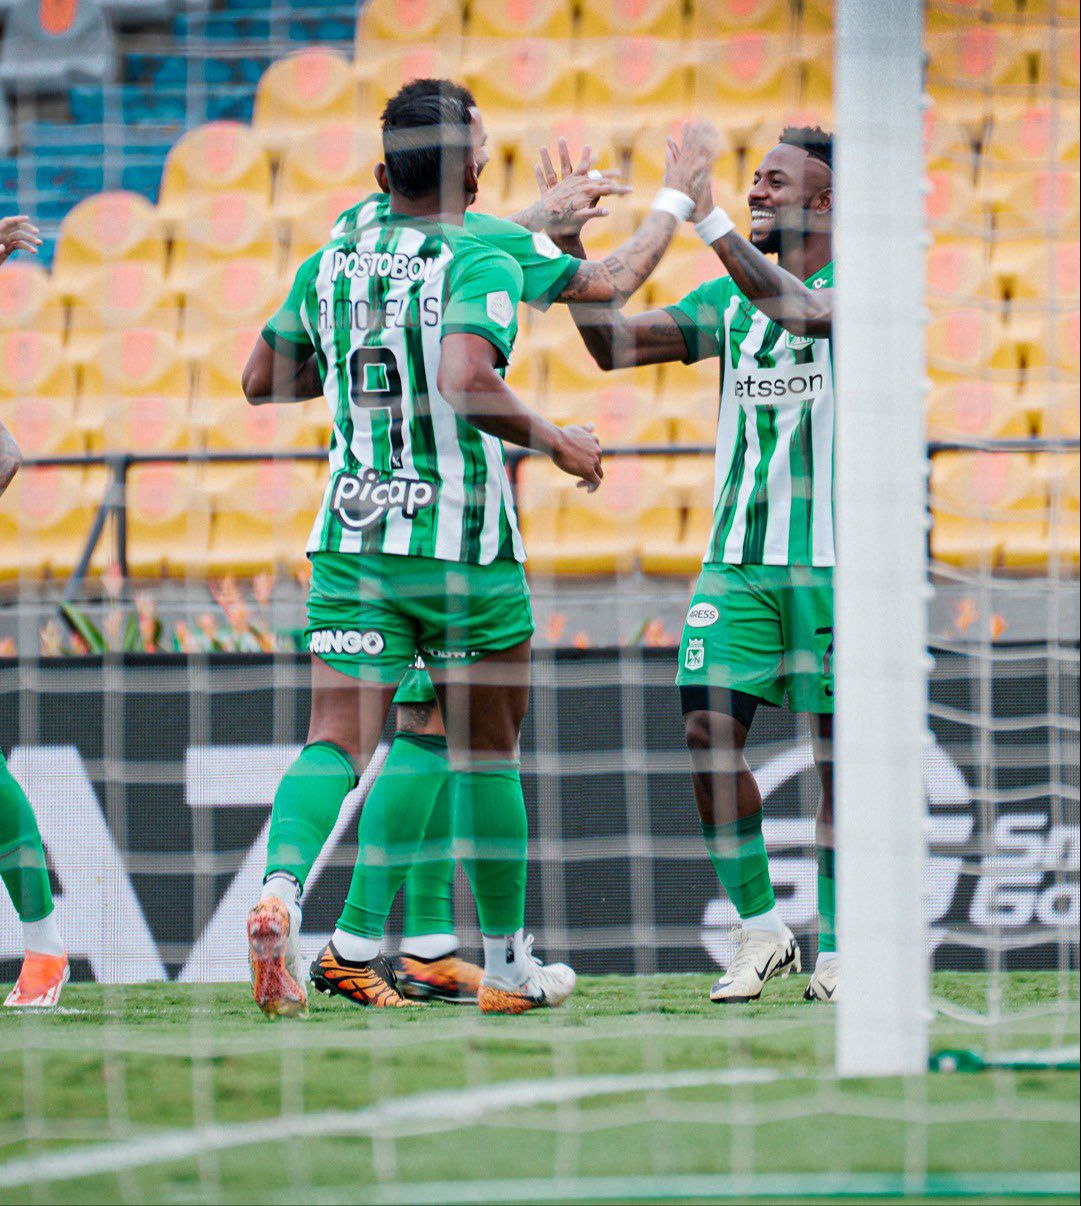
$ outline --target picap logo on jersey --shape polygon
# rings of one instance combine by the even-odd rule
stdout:
[[[704,638],[690,638],[687,643],[685,658],[685,668],[690,671],[700,670],[704,664]]]
[[[330,508],[346,530],[358,531],[365,529],[380,521],[392,510],[400,510],[405,517],[411,520],[422,510],[433,505],[438,497],[438,489],[435,484],[423,480],[403,477],[386,477],[374,469],[364,468],[359,475],[344,473],[337,476],[332,491]]]

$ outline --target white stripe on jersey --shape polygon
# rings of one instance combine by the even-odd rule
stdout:
[[[332,240],[340,237],[352,230],[368,224],[375,218],[377,211],[377,201],[367,201],[361,206],[352,222],[348,222],[344,218],[335,223],[330,236]]]
[[[428,377],[430,396],[430,415],[438,450],[442,483],[438,503],[435,551],[436,558],[457,560],[460,554],[463,530],[463,519],[465,464],[457,433],[457,420],[452,407],[438,394],[437,383],[441,351],[442,327],[423,326],[422,330],[425,370]],[[445,265],[438,275],[441,289],[446,269]]]
[[[814,464],[814,475],[812,525],[812,564],[817,565],[835,565],[835,556],[833,492],[834,488],[834,410],[835,400],[832,395],[832,369],[828,346],[821,362],[816,358],[815,364],[821,363],[829,373],[830,385],[830,406],[817,405],[812,414],[812,452]]]
[[[792,495],[791,458],[791,440],[801,414],[799,405],[778,405],[776,412],[777,444],[768,468],[766,485],[768,501],[767,519],[762,559],[766,565],[783,565],[788,564]]]

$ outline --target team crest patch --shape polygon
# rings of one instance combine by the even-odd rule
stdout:
[[[557,258],[562,254],[559,249],[549,236],[543,232],[537,232],[533,234],[533,244],[537,253],[548,259],[553,259]]]
[[[810,347],[814,342],[813,337],[795,335],[790,332],[786,332],[786,338],[787,346],[794,350],[800,350]]]
[[[486,311],[489,318],[494,322],[505,327],[510,325],[514,314],[514,307],[507,291],[497,291],[486,294]]]
[[[690,671],[700,670],[704,664],[704,638],[692,638],[688,640],[685,655],[685,668]]]

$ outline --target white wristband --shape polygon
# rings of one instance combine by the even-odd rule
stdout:
[[[704,243],[711,245],[734,229],[734,224],[727,213],[720,207],[715,207],[705,218],[695,224],[695,230]]]
[[[668,213],[681,222],[688,220],[693,212],[695,204],[692,198],[679,190],[663,186],[656,195],[652,204],[652,209]]]

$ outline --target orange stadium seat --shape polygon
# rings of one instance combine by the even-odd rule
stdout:
[[[971,379],[960,379],[940,383],[933,388],[926,402],[927,438],[932,441],[963,441],[967,439],[1022,438],[1032,435],[1031,420],[1020,395],[1014,385]]]
[[[724,36],[729,31],[736,32],[749,30],[771,32],[787,37],[793,30],[795,21],[794,6],[787,0],[692,0],[692,16],[690,34],[692,43]]]
[[[961,303],[967,298],[986,297],[993,300],[999,296],[990,270],[987,243],[977,239],[936,240],[928,252],[926,266],[926,284],[930,296],[937,301]]]
[[[1033,68],[1030,37],[1022,29],[990,24],[974,24],[960,30],[929,34],[927,38],[929,61],[927,72],[928,89],[937,103],[952,116],[971,121],[989,113],[1007,99],[1024,99],[1033,85]]]
[[[742,133],[755,129],[772,115],[779,130],[782,116],[800,105],[800,74],[784,36],[772,33],[755,31],[733,34],[723,39],[702,43],[697,49],[697,62],[694,69],[693,111],[713,120],[731,132]]]
[[[927,365],[932,376],[953,375],[984,375],[995,371],[996,376],[1003,379],[1014,376],[1020,367],[1015,347],[999,320],[987,309],[959,306],[935,311],[927,328]]]
[[[64,217],[60,227],[53,270],[54,289],[67,296],[102,265],[120,260],[140,260],[164,270],[166,258],[166,245],[161,233],[155,208],[143,196],[128,192],[107,192],[90,197],[77,205]]]
[[[464,66],[464,74],[488,125],[495,131],[504,126],[522,127],[524,117],[535,123],[546,108],[557,113],[574,111],[576,100],[578,69],[568,54],[566,44],[543,39],[523,39],[496,44]]]
[[[258,330],[283,301],[291,283],[275,273],[272,266],[258,259],[239,259],[213,264],[200,280],[200,287],[189,292],[185,305],[182,349],[187,356],[196,357],[205,353],[210,344],[226,333],[240,328]]]
[[[103,339],[110,333],[129,327],[152,328],[172,338],[176,336],[179,316],[175,298],[166,286],[164,275],[158,266],[136,260],[107,264],[87,279],[73,296],[67,352],[70,357],[80,363],[95,358]]]
[[[280,568],[292,570],[306,562],[304,551],[325,485],[325,467],[320,464],[302,464],[280,461],[216,470],[213,493],[214,508],[208,569],[211,574],[230,573],[247,576]]]
[[[360,121],[360,88],[354,67],[339,55],[327,50],[311,49],[288,56],[270,65],[259,80],[254,101],[253,126],[256,134],[266,147],[276,152],[305,137],[316,127],[336,122],[355,127]]]
[[[65,308],[61,297],[53,290],[50,276],[45,269],[34,263],[8,262],[0,272],[0,331],[15,330],[32,330],[48,334],[60,340],[64,337],[66,322]]]
[[[967,234],[983,232],[988,222],[988,214],[982,199],[968,176],[959,169],[940,169],[928,171],[928,190],[926,198],[926,212],[928,225],[933,232]]]
[[[179,464],[151,464],[134,467],[128,474],[126,496],[127,549],[128,572],[132,577],[185,576],[202,577],[206,574],[210,535],[210,503],[206,487],[206,472],[197,467]]]
[[[358,45],[354,64],[360,82],[362,118],[373,122],[378,119],[387,100],[406,83],[416,78],[445,78],[458,76],[460,59],[457,39],[446,42],[395,42]]]
[[[247,193],[221,193],[196,200],[179,222],[175,231],[169,270],[169,283],[180,292],[196,287],[201,274],[217,263],[238,258],[255,258],[277,267],[280,257],[269,206]]]
[[[546,38],[569,39],[572,34],[573,11],[570,0],[471,0],[468,11],[466,34],[473,38]]]
[[[679,40],[685,36],[684,5],[678,0],[591,0],[580,7],[577,33],[580,38],[637,37],[645,36]]]
[[[18,331],[0,331],[0,418],[12,432],[24,457],[83,452],[86,444],[73,421],[76,378],[74,369],[55,337],[30,329]]]
[[[931,542],[932,556],[939,561],[968,568],[1032,568],[1046,562],[1048,544],[1046,491],[1027,454],[978,452],[968,453],[939,453],[932,458],[931,497],[934,519]]]
[[[57,577],[65,575],[76,565],[94,516],[82,490],[82,470],[54,467],[24,467],[0,499],[0,580],[40,579],[50,575]]]
[[[1057,163],[1078,163],[1081,144],[1081,119],[1076,108],[1065,104],[1040,103],[1026,106],[1019,110],[1001,106],[993,113],[981,149],[983,164],[1003,164],[1047,168]]]
[[[186,362],[176,354],[175,339],[156,330],[130,327],[107,335],[93,361],[84,366],[78,409],[79,421],[93,450],[157,452],[181,450],[190,446],[190,429],[188,419],[189,375]]]
[[[163,170],[158,208],[161,216],[170,222],[179,220],[204,198],[218,194],[247,194],[257,202],[270,202],[272,175],[270,161],[266,151],[249,126],[237,122],[219,121],[197,127],[181,137],[169,152]]]
[[[992,244],[991,269],[1003,293],[1013,302],[1037,302],[1044,305],[1051,304],[1076,303],[1079,295],[1080,246],[1077,240],[1062,242],[1051,242],[1044,238],[1002,238]]]
[[[360,10],[357,27],[357,58],[361,59],[368,44],[375,42],[415,42],[436,44],[460,38],[462,30],[462,14],[458,0],[369,0]]]
[[[360,129],[356,123],[336,122],[312,128],[306,137],[288,148],[282,158],[275,189],[274,211],[276,218],[289,220],[306,215],[320,195],[329,192],[352,191],[356,200],[376,189],[373,166],[382,160],[381,140],[377,132]]]

